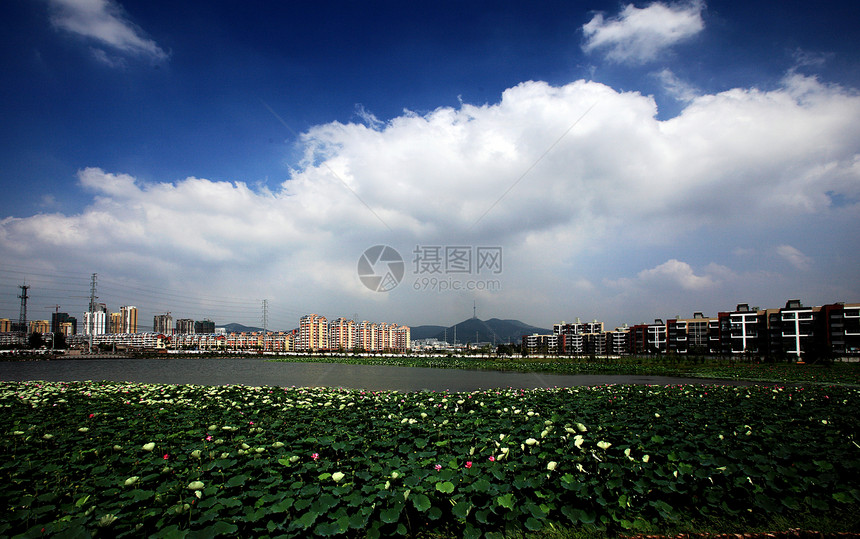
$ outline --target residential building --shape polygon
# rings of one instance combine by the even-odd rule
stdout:
[[[12,331],[12,323],[10,319],[6,318],[2,318],[1,320],[0,318],[0,333],[7,333]]]
[[[110,313],[109,317],[108,328],[107,333],[124,333],[122,330],[122,315],[119,311],[114,313]]]
[[[700,312],[695,312],[693,318],[685,319],[676,318],[667,320],[666,325],[667,350],[671,353],[685,354],[689,353],[702,354],[710,353],[711,344],[710,335],[712,328],[718,328],[718,318],[707,318]]]
[[[779,311],[780,315],[782,346],[782,353],[792,360],[800,361],[811,353],[817,355],[825,350],[819,350],[818,343],[815,338],[814,325],[814,312],[820,310],[802,306],[800,300],[788,300],[784,308]]]
[[[121,333],[137,333],[138,327],[138,310],[136,306],[122,306],[120,309],[120,313],[121,317],[119,331]]]
[[[590,356],[605,356],[607,353],[607,334],[601,331],[599,332],[586,333],[583,335],[584,339],[585,352]]]
[[[579,355],[585,352],[584,326],[580,323],[578,319],[576,323],[567,323],[563,321],[553,326],[553,334],[557,336],[558,348],[560,354],[567,355]]]
[[[534,334],[530,335],[526,335],[522,337],[522,345],[524,353],[531,354],[557,354],[559,347],[559,337],[555,334],[541,335],[543,334]]]
[[[215,334],[215,326],[214,322],[208,319],[204,319],[203,321],[194,321],[194,329],[193,333],[206,334]]]
[[[340,317],[329,323],[329,345],[331,350],[352,351],[356,345],[356,325],[353,320],[349,320],[343,317]]]
[[[747,303],[736,305],[736,311],[718,314],[721,324],[720,329],[722,344],[722,352],[728,354],[750,354],[755,355],[766,354],[768,350],[768,319],[766,311],[760,311],[757,307],[751,308]]]
[[[169,312],[168,313],[154,316],[153,321],[153,332],[169,336],[174,334],[174,329],[173,318]]]
[[[63,333],[67,336],[70,336],[63,330],[63,324],[70,323],[71,333],[73,335],[77,333],[77,321],[75,317],[70,317],[66,312],[56,312],[52,313],[51,322],[51,332],[56,333]]]
[[[50,333],[50,324],[48,320],[34,320],[29,322],[29,333],[42,333],[40,334]]]
[[[186,319],[177,319],[175,324],[176,334],[191,334],[195,333],[195,323],[193,319]]]
[[[226,350],[227,338],[222,335],[217,335],[213,333],[178,333],[171,338],[171,347],[175,349],[213,351]]]
[[[395,334],[394,349],[399,352],[408,352],[411,348],[411,330],[409,326],[402,325],[395,328]]]
[[[71,318],[70,321],[64,322],[61,323],[59,332],[64,335],[67,339],[72,336],[76,334],[76,322],[74,318]]]
[[[314,314],[302,316],[300,320],[299,334],[296,346],[296,350],[301,351],[320,351],[329,349],[328,326],[325,316]]]
[[[667,351],[667,341],[666,326],[661,319],[655,319],[654,323],[650,324],[639,324],[635,325],[630,328],[630,349],[633,354],[648,354],[663,353]]]
[[[105,345],[114,347],[118,350],[127,350],[131,349],[138,350],[163,349],[167,347],[168,341],[167,337],[159,333],[148,332],[144,333],[95,334],[93,337],[93,344],[101,346]]]
[[[364,320],[358,326],[357,335],[357,347],[362,350],[369,352],[379,351],[378,343],[377,324]]]
[[[97,304],[93,312],[84,312],[84,322],[83,335],[96,335],[105,334],[109,328],[108,327],[108,311],[106,305],[102,304]]]
[[[607,332],[607,353],[610,355],[621,355],[629,353],[630,347],[629,339],[630,335],[629,329],[626,326]]]

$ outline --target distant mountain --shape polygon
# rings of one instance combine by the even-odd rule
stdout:
[[[433,338],[454,343],[456,327],[456,337],[457,343],[476,342],[487,342],[499,344],[508,342],[519,343],[523,335],[537,333],[544,334],[551,333],[551,330],[544,329],[529,325],[517,320],[503,320],[495,318],[484,321],[476,318],[470,318],[449,327],[430,325],[411,327],[411,340]]]
[[[216,324],[216,327],[224,327],[228,333],[235,332],[233,333],[252,332],[261,332],[262,328],[255,327],[251,327],[236,323],[230,323],[222,326]]]
[[[421,339],[435,338],[437,334],[444,331],[447,327],[439,325],[423,325],[410,328],[410,337],[412,340]]]

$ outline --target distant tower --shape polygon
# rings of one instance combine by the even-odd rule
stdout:
[[[473,319],[477,319],[476,312],[476,300],[473,300]]]
[[[19,317],[19,331],[23,332],[26,337],[28,332],[27,315],[27,300],[29,297],[26,291],[31,287],[25,284],[20,286],[21,290],[21,294],[18,296],[21,300],[21,303]]]

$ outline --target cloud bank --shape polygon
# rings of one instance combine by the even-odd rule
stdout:
[[[50,254],[58,272],[69,267],[125,275],[139,283],[213,295],[212,290],[288,302],[295,311],[320,311],[337,315],[366,310],[365,316],[414,323],[444,322],[470,310],[474,296],[491,313],[545,323],[579,314],[623,321],[671,300],[681,309],[728,308],[764,283],[780,288],[774,294],[797,296],[799,282],[821,291],[823,283],[760,276],[756,268],[733,269],[711,263],[740,248],[775,252],[801,272],[810,266],[809,245],[822,252],[856,249],[858,241],[847,236],[812,238],[804,231],[818,221],[856,230],[860,220],[860,97],[856,92],[793,73],[773,90],[742,88],[692,98],[677,117],[660,121],[653,98],[582,80],[559,87],[533,80],[506,90],[496,104],[442,107],[426,114],[407,112],[384,123],[330,123],[309,128],[297,141],[305,159],[276,190],[253,189],[241,181],[220,182],[199,178],[143,182],[128,174],[91,167],[77,172],[79,187],[93,193],[92,204],[76,215],[49,213],[0,220],[0,255],[24,262]],[[501,291],[457,297],[417,292],[411,288],[411,251],[415,245],[502,245],[505,262]],[[369,292],[356,277],[356,261],[366,247],[386,243],[400,250],[407,264],[407,280],[391,293]],[[624,275],[606,267],[622,253],[631,256]],[[727,253],[710,252],[703,246],[726,244]],[[856,280],[840,290],[858,292]],[[779,238],[785,233],[800,236],[789,242]],[[849,269],[856,256],[841,261]]]

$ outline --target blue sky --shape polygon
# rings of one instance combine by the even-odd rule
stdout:
[[[112,310],[138,303],[145,319],[168,310],[179,316],[259,324],[261,299],[269,299],[271,326],[289,330],[305,312],[416,324],[454,322],[469,316],[476,301],[480,317],[518,318],[538,326],[576,317],[602,319],[609,325],[729,309],[739,302],[775,308],[791,297],[812,304],[859,300],[860,84],[857,2],[686,2],[408,3],[235,3],[78,0],[11,1],[2,3],[0,162],[0,317],[17,318],[16,284],[31,283],[31,318],[47,317],[47,304],[82,312],[90,273],[99,273],[102,298]],[[479,281],[487,274],[418,274],[412,252],[416,246],[501,246],[505,262],[492,291],[427,291],[423,277]],[[372,292],[359,281],[355,265],[365,248],[378,244],[393,245],[405,259],[406,277],[394,291]]]

